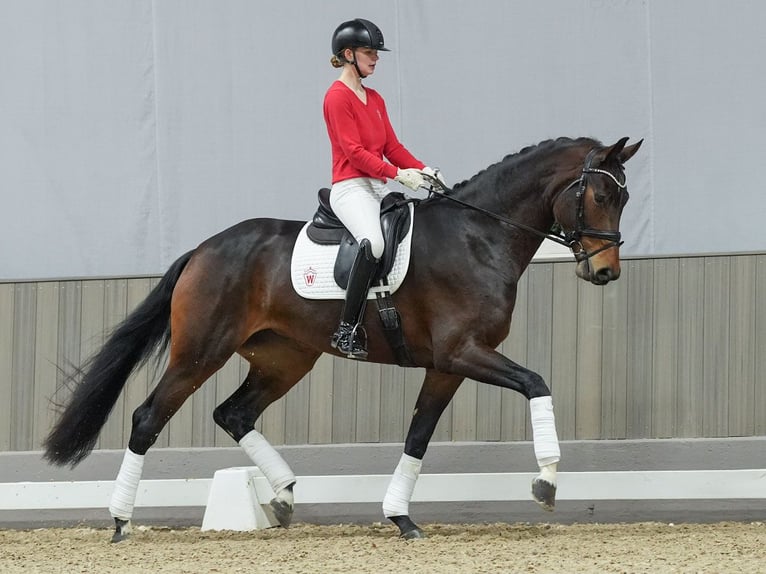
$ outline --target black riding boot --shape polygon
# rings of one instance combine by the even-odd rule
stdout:
[[[345,303],[339,326],[332,338],[331,346],[350,358],[365,360],[368,354],[366,346],[366,333],[361,323],[366,305],[367,296],[373,276],[377,268],[378,262],[372,254],[369,240],[363,239],[351,269],[346,292]]]

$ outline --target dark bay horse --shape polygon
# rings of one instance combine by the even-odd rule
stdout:
[[[626,147],[627,137],[608,147],[588,138],[545,141],[501,160],[443,195],[435,194],[416,205],[410,271],[392,300],[400,312],[405,340],[413,362],[426,371],[402,454],[383,502],[384,514],[397,525],[403,537],[418,538],[423,532],[409,517],[408,506],[434,426],[465,377],[514,390],[529,398],[536,458],[541,472],[532,485],[533,498],[547,510],[553,510],[559,453],[550,390],[541,377],[494,350],[508,336],[518,281],[547,233],[556,224],[577,258],[577,276],[599,286],[620,277],[619,221],[628,197],[623,164],[635,154],[641,142]],[[183,402],[236,352],[251,364],[249,373],[239,388],[213,411],[214,421],[239,443],[267,477],[276,495],[270,504],[281,525],[288,526],[292,515],[295,476],[276,450],[253,427],[260,414],[311,370],[321,353],[334,353],[329,344],[343,302],[307,300],[297,296],[290,283],[290,254],[303,222],[252,218],[215,235],[175,261],[153,291],[113,332],[103,347],[74,375],[74,391],[45,441],[45,457],[54,464],[74,466],[91,452],[101,429],[132,371],[146,360],[169,347],[169,364],[155,388],[133,415],[131,435],[109,509],[117,524],[113,542],[127,537],[145,453]],[[396,363],[374,311],[368,308],[366,321],[370,362]]]

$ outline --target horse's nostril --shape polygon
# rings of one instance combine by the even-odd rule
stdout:
[[[609,268],[602,268],[597,271],[594,275],[595,279],[596,279],[595,283],[600,284],[604,284],[616,278],[614,272]]]
[[[604,284],[614,280],[618,279],[620,274],[619,271],[615,271],[608,267],[597,270],[594,275],[594,276],[598,284]]]

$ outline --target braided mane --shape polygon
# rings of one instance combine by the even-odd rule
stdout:
[[[507,155],[500,161],[487,167],[468,179],[453,186],[455,191],[469,184],[487,172],[495,169],[499,166],[509,166],[525,159],[530,155],[537,152],[544,152],[551,151],[552,148],[563,148],[577,146],[587,144],[591,147],[602,145],[599,141],[592,138],[582,137],[575,139],[564,137],[560,137],[556,139],[551,139],[543,141],[536,145],[531,145],[526,147],[515,153]]]

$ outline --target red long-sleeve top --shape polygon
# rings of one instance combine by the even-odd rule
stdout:
[[[332,150],[332,183],[358,177],[373,177],[385,182],[387,177],[393,179],[397,173],[397,168],[413,168],[422,169],[426,166],[411,154],[399,141],[390,123],[383,98],[374,89],[366,88],[367,104],[363,103],[348,86],[338,80],[331,85],[325,96],[323,110]]]

